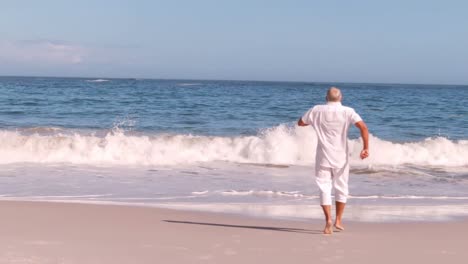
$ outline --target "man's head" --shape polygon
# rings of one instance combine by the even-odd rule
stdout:
[[[334,87],[332,87],[328,90],[326,98],[327,102],[341,102],[342,98],[342,96],[341,92],[338,88]]]

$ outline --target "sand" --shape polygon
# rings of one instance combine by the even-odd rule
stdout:
[[[305,222],[252,218],[236,215],[181,211],[144,207],[42,202],[1,201],[0,206],[0,263],[165,263],[349,263],[468,263],[468,221],[425,223],[345,223],[347,230],[343,232],[335,232],[332,236],[322,235],[322,221]]]

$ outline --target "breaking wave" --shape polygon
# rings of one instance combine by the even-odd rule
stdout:
[[[95,79],[93,80],[87,80],[87,82],[93,82],[98,83],[103,82],[107,82],[110,80],[104,79]]]
[[[99,165],[171,165],[218,161],[245,163],[294,165],[313,165],[315,158],[315,148],[317,139],[312,129],[308,127],[292,127],[284,125],[280,125],[263,131],[253,136],[241,136],[231,137],[155,134],[134,134],[116,129],[106,132],[87,133],[70,131],[53,128],[41,128],[36,131],[32,129],[21,131],[0,130],[0,164],[29,162],[34,163],[65,163]],[[406,165],[454,167],[468,167],[468,140],[453,141],[443,137],[429,138],[419,142],[403,143],[395,143],[383,140],[376,137],[371,137],[371,158],[362,161],[358,158],[361,144],[359,139],[349,141],[351,150],[350,157],[352,165],[362,165],[370,167],[374,165],[387,165],[391,166]]]

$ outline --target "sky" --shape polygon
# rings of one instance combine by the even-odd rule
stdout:
[[[40,76],[193,79],[344,82],[451,84],[468,84],[468,1],[396,0],[389,1],[373,0],[320,0],[288,1],[264,0],[169,0],[165,1],[155,0],[0,0],[0,75]]]

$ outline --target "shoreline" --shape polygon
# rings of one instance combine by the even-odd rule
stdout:
[[[300,221],[255,218],[229,214],[175,210],[159,208],[115,205],[98,205],[74,203],[7,201],[0,201],[0,210],[2,214],[0,221],[0,245],[3,249],[0,253],[0,263],[240,263],[283,263],[291,260],[297,263],[376,263],[408,263],[412,261],[428,263],[464,263],[468,255],[465,246],[468,224],[467,220],[453,222],[423,223],[371,223],[345,222],[346,228],[345,232],[337,232],[331,236],[322,234],[323,222],[318,220]]]
[[[303,222],[314,221],[321,221],[323,216],[322,210],[318,204],[266,204],[232,203],[147,203],[129,202],[106,200],[88,200],[58,199],[44,200],[24,199],[4,197],[0,197],[0,203],[5,202],[42,203],[74,204],[85,205],[129,207],[148,208],[170,210],[194,213],[207,213],[258,219],[270,220]],[[350,203],[347,207],[344,216],[347,222],[365,223],[448,223],[464,221],[468,221],[468,214],[462,212],[468,209],[468,204],[422,204],[418,203],[398,204],[354,204]],[[303,212],[297,215],[293,214],[304,209],[308,214]],[[378,211],[383,208],[388,211]],[[455,210],[461,211],[457,213],[453,212]]]

